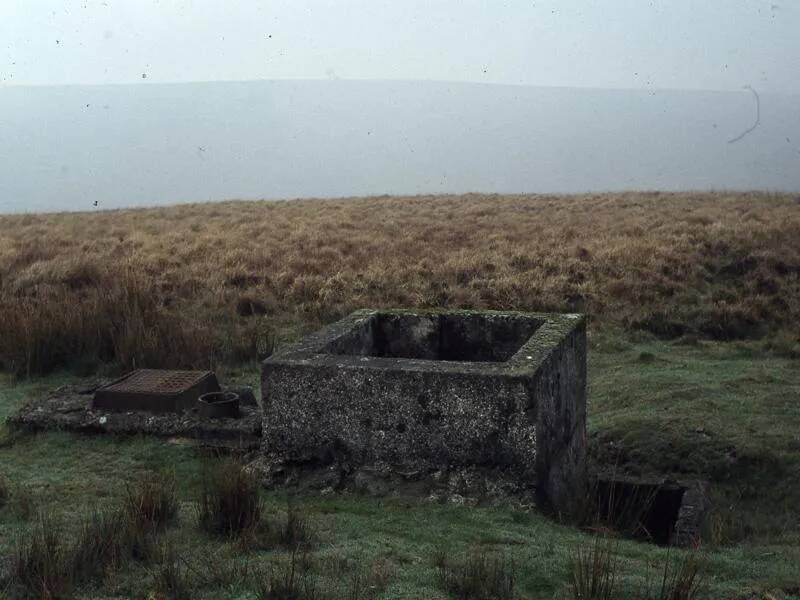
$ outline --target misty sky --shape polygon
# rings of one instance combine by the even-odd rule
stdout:
[[[800,93],[800,3],[796,0],[614,0],[456,1],[362,0],[340,1],[278,0],[221,2],[217,0],[3,0],[0,4],[0,81],[5,85],[138,83],[269,79],[385,79],[462,81],[554,86],[739,90],[746,84],[763,91]]]

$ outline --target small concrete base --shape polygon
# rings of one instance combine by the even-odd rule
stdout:
[[[251,405],[241,406],[241,418],[217,419],[210,420],[200,417],[196,409],[175,413],[156,414],[133,411],[125,412],[107,411],[92,408],[91,403],[94,391],[107,381],[95,381],[83,384],[62,386],[46,395],[30,401],[7,420],[8,426],[37,430],[64,430],[90,434],[145,434],[170,438],[180,438],[190,440],[202,446],[227,450],[252,450],[260,447],[262,414],[259,407]]]

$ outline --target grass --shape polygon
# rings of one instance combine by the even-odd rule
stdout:
[[[261,522],[263,508],[260,493],[260,485],[256,478],[248,472],[240,465],[232,461],[222,461],[208,468],[204,477],[198,505],[198,522],[205,531],[213,534],[232,537],[252,534]]]
[[[0,474],[0,509],[7,503],[10,495],[10,490],[6,481],[4,477]]]
[[[123,512],[127,519],[138,530],[154,529],[162,529],[176,519],[178,508],[178,504],[175,479],[157,474],[145,474],[141,479],[127,489]]]
[[[576,546],[570,565],[570,581],[565,590],[564,597],[570,600],[614,600],[620,598],[631,598],[635,600],[704,600],[710,597],[704,584],[702,569],[703,559],[697,548],[682,552],[678,557],[665,556],[660,576],[647,578],[639,589],[635,588],[629,584],[626,589],[621,589],[618,580],[618,544],[609,531],[600,531],[595,534],[592,542]]]
[[[615,596],[615,588],[617,572],[617,556],[613,539],[605,535],[597,534],[594,539],[594,543],[576,547],[575,554],[571,563],[569,594],[573,600],[613,600]]]
[[[702,559],[696,552],[689,552],[675,560],[666,560],[660,585],[653,594],[648,593],[645,600],[698,600],[706,596],[705,589],[701,573]]]
[[[0,369],[23,376],[50,372],[66,366],[87,374],[110,362],[120,366],[216,366],[221,363],[251,360],[269,353],[275,342],[362,307],[454,307],[588,312],[594,324],[651,332],[664,338],[692,335],[708,339],[755,339],[768,333],[768,343],[786,355],[800,355],[800,222],[796,195],[733,193],[688,194],[630,193],[575,196],[456,196],[284,202],[238,202],[90,213],[0,216]]]
[[[68,553],[66,563],[63,567],[74,582],[86,582],[118,570],[129,560],[146,560],[153,554],[153,542],[150,529],[144,530],[139,527],[140,523],[126,519],[124,511],[95,511],[85,516],[72,543],[67,549]]]
[[[315,532],[306,515],[300,512],[291,497],[287,503],[286,517],[285,521],[277,526],[274,539],[282,546],[290,550],[302,549],[306,549],[311,546],[315,538]]]
[[[274,567],[267,572],[259,575],[254,596],[259,600],[325,600],[327,596],[321,589],[319,583],[307,567],[302,561],[297,549],[291,552],[289,563],[281,567]]]
[[[647,472],[660,469],[683,476],[706,476],[713,482],[717,533],[703,549],[703,561],[697,568],[709,599],[790,598],[800,576],[800,476],[800,413],[794,400],[800,395],[800,362],[765,352],[760,343],[665,342],[644,334],[594,334],[590,341],[589,439],[593,461],[616,460],[629,471]],[[575,547],[591,548],[593,536],[537,515],[508,508],[470,508],[428,503],[422,500],[376,499],[334,495],[294,497],[291,507],[313,524],[314,544],[301,552],[321,595],[346,598],[365,588],[381,598],[447,598],[432,558],[444,545],[456,565],[476,549],[514,559],[514,592],[521,598],[550,599],[568,592]],[[284,573],[293,550],[277,543],[246,547],[224,536],[210,535],[197,525],[197,508],[209,466],[192,448],[153,439],[90,437],[54,432],[16,436],[13,444],[0,448],[0,464],[12,495],[0,513],[0,557],[12,553],[14,539],[35,529],[37,519],[23,520],[14,507],[14,491],[22,486],[36,499],[36,510],[49,513],[69,541],[79,538],[82,520],[97,511],[111,511],[125,503],[127,487],[155,472],[176,480],[177,519],[164,533],[173,543],[196,598],[255,598],[256,573]],[[681,560],[687,553],[620,539],[616,544],[616,582],[619,595],[659,591],[666,563]],[[107,576],[76,585],[77,598],[140,597],[156,590],[155,565],[134,559]],[[26,397],[69,380],[68,374],[0,386],[0,418],[10,414]],[[287,526],[287,497],[279,491],[261,491],[263,513],[277,531]],[[642,353],[651,353],[654,359],[640,360]],[[205,566],[212,563],[218,572],[214,574]]]
[[[158,563],[152,574],[154,596],[168,598],[172,600],[192,600],[193,596],[193,585],[187,567],[181,560],[178,550],[171,542],[167,541],[161,546]]]
[[[258,381],[256,361],[280,343],[357,308],[368,306],[438,306],[532,310],[581,310],[589,313],[589,448],[592,465],[624,473],[710,480],[715,514],[701,555],[616,538],[604,565],[613,565],[613,598],[689,600],[701,598],[783,600],[800,597],[800,303],[800,227],[796,196],[775,194],[630,194],[579,196],[475,196],[216,204],[87,214],[0,216],[0,422],[31,396],[76,378],[136,366],[215,367],[225,381]],[[393,598],[514,597],[541,600],[569,597],[576,589],[576,565],[589,564],[581,581],[591,581],[596,554],[594,535],[512,507],[470,508],[409,499],[327,495],[289,497],[277,490],[262,491],[241,470],[213,468],[189,446],[140,437],[88,437],[59,432],[24,434],[0,426],[0,597],[22,583],[32,597],[60,594],[80,598]]]
[[[513,600],[515,596],[515,582],[516,576],[514,563],[502,555],[490,555],[483,549],[474,549],[465,557],[452,558],[446,550],[439,550],[434,556],[434,562],[440,587],[452,597],[458,600]]]
[[[71,596],[72,581],[67,563],[69,559],[59,530],[50,517],[42,514],[26,537],[20,537],[16,543],[13,554],[13,580],[32,597],[44,600],[56,600]]]
[[[205,465],[200,494],[197,506],[197,519],[199,527],[212,536],[223,536],[246,552],[253,549],[270,550],[281,547],[290,551],[307,550],[316,538],[313,528],[306,515],[300,512],[291,498],[287,499],[285,518],[280,519],[275,512],[266,515],[261,492],[261,485],[257,478],[238,463],[225,459]]]
[[[703,477],[713,482],[714,523],[716,540],[722,543],[763,540],[797,529],[790,524],[800,522],[800,512],[794,499],[800,498],[800,438],[796,435],[800,414],[796,400],[800,391],[800,374],[797,360],[777,357],[763,352],[757,345],[744,343],[726,344],[699,342],[693,345],[597,336],[590,351],[589,432],[591,458],[596,465],[613,465],[621,471],[637,475],[664,474],[679,478]],[[645,351],[656,358],[643,362],[639,357]]]
[[[117,572],[131,560],[148,561],[155,555],[155,534],[173,521],[177,507],[174,498],[174,485],[164,479],[147,474],[133,486],[129,487],[118,508],[104,511],[95,510],[79,517],[77,530],[73,536],[63,536],[63,524],[59,523],[48,513],[41,513],[33,528],[20,535],[15,544],[13,555],[13,575],[10,579],[15,591],[36,598],[56,599],[72,597],[72,588]],[[162,567],[156,580],[160,582],[164,573],[176,574],[168,568],[166,559],[161,558]]]

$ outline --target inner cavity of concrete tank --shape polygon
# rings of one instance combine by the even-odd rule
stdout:
[[[365,320],[361,325],[330,343],[323,351],[331,354],[369,356],[389,358],[479,362],[504,362],[510,359],[530,338],[542,324],[540,320],[527,316],[488,315],[482,314],[403,315],[378,313]]]

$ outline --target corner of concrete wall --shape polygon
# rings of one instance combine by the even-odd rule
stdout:
[[[533,393],[537,403],[537,494],[542,505],[552,511],[568,518],[577,514],[585,501],[587,490],[586,452],[587,448],[586,419],[587,367],[586,326],[585,321],[581,321],[550,354],[539,369],[533,383]]]
[[[710,508],[710,485],[705,481],[692,481],[684,493],[675,526],[672,542],[675,546],[686,548],[692,548],[699,545],[708,527]]]

